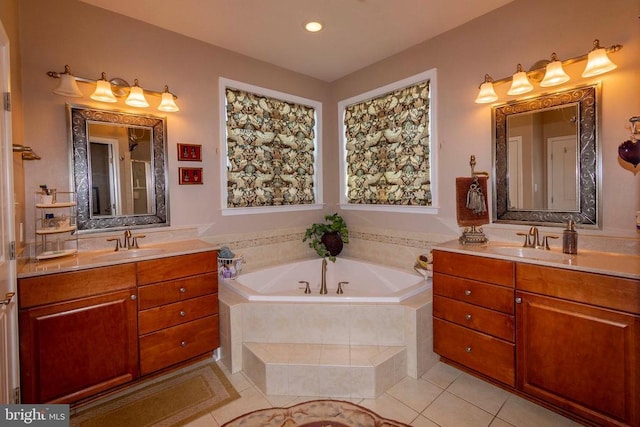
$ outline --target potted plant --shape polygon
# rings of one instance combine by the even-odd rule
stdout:
[[[344,244],[349,242],[348,229],[344,220],[339,214],[335,213],[331,215],[324,215],[325,223],[313,223],[306,231],[302,242],[309,240],[308,246],[315,250],[318,255],[323,258],[328,257],[331,261],[335,262],[337,256],[341,251]]]

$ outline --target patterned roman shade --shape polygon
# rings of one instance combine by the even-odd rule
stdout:
[[[344,118],[345,132],[347,184],[347,194],[348,202],[354,204],[398,205],[432,206],[430,162],[429,107],[429,79],[365,101],[346,106]]]
[[[316,114],[315,108],[227,87],[226,92],[227,177],[227,208],[315,204],[315,158],[314,154]]]

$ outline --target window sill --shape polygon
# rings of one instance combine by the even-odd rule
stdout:
[[[254,214],[277,213],[300,211],[319,210],[324,208],[323,204],[310,204],[306,205],[288,205],[257,207],[235,208],[223,208],[221,211],[222,216],[247,215]]]
[[[396,205],[375,205],[353,204],[340,203],[340,208],[346,210],[376,211],[381,212],[407,213],[408,214],[428,214],[433,215],[438,214],[440,208],[429,206],[418,206]]]

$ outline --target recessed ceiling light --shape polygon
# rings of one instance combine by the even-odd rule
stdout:
[[[305,24],[305,29],[310,32],[316,32],[320,31],[323,27],[321,23],[320,22],[312,21]]]

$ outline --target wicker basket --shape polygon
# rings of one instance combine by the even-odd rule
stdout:
[[[240,273],[242,269],[244,261],[243,256],[232,258],[222,258],[218,257],[217,261],[218,265],[218,273],[220,278],[236,278]]]

